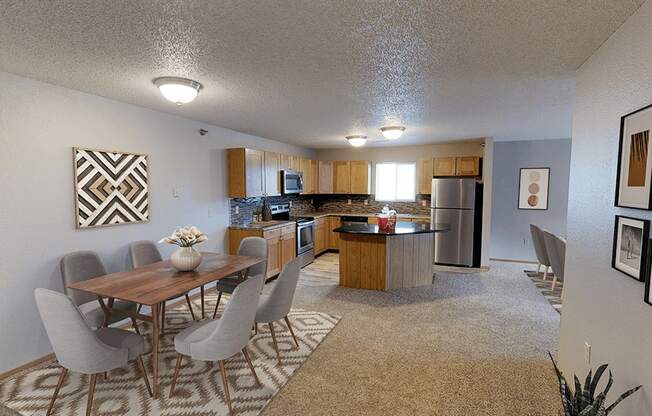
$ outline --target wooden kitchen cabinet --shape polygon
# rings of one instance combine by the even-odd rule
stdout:
[[[278,275],[284,266],[289,262],[296,257],[296,224],[289,222],[286,226],[270,229],[249,229],[229,228],[229,254],[236,255],[241,241],[245,237],[253,236],[265,238],[267,242],[267,252],[268,260],[266,279]]]
[[[281,263],[282,259],[281,246],[281,229],[275,229],[268,231],[263,231],[263,237],[267,242],[267,278],[279,274],[282,268]]]
[[[341,226],[341,221],[340,217],[330,216],[332,217],[328,217],[329,223],[329,241],[328,246],[329,244],[329,249],[338,250],[339,246],[339,233],[332,231]]]
[[[350,194],[371,194],[371,161],[350,161]]]
[[[321,254],[328,249],[329,243],[328,217],[323,217],[315,219],[315,240],[314,245],[315,255]]]
[[[277,196],[281,195],[280,162],[280,156],[278,153],[268,152],[264,152],[264,181],[265,185],[264,194],[267,196]]]
[[[298,156],[289,156],[289,170],[298,171],[302,171],[302,158]]]
[[[350,180],[351,176],[350,163],[349,161],[333,161],[333,192],[337,194],[346,194],[350,193],[351,189],[351,185]]]
[[[290,227],[283,227],[281,235],[281,268],[282,268],[296,257],[296,230],[294,225]]]
[[[434,159],[434,176],[456,176],[456,157],[441,157]]]
[[[257,197],[264,196],[265,183],[264,180],[264,152],[252,149],[238,148],[227,150],[228,188],[228,196],[231,198],[238,198]]]
[[[427,159],[419,159],[417,167],[418,176],[417,193],[427,195],[431,194],[432,179],[434,172],[433,163],[433,158]]]
[[[313,194],[318,193],[317,185],[318,183],[318,169],[317,160],[303,159],[301,160],[302,166],[301,170],[303,173],[303,194]]]
[[[469,157],[456,157],[456,176],[481,176],[480,167],[480,157],[474,156]]]
[[[323,194],[328,194],[333,193],[333,162],[327,161],[318,161],[318,193]]]

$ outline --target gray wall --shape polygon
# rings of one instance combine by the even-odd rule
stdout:
[[[584,357],[584,343],[589,342],[592,347],[592,367],[608,362],[616,380],[607,401],[611,402],[627,388],[642,384],[644,389],[628,399],[610,415],[652,415],[652,307],[643,302],[645,285],[611,268],[612,240],[615,214],[621,214],[652,220],[652,212],[614,207],[615,182],[617,166],[620,116],[652,103],[652,55],[649,50],[652,43],[652,2],[648,1],[622,25],[578,71],[576,105],[573,128],[569,206],[568,211],[568,246],[566,260],[566,280],[560,339],[560,358],[562,369],[570,375],[574,372],[586,374],[588,367]]]
[[[529,224],[534,223],[557,234],[566,236],[566,227],[571,139],[546,140],[495,142],[494,146],[492,219],[491,234],[491,258],[536,261],[530,235]],[[549,197],[548,210],[519,210],[517,204],[520,169],[529,167],[550,167]]]
[[[223,251],[230,206],[226,197],[225,160],[224,148],[246,146],[314,157],[310,151],[165,114],[0,72],[0,231],[3,236],[0,241],[0,372],[12,368],[50,352],[50,347],[33,301],[33,289],[40,286],[62,291],[58,262],[62,254],[74,250],[89,249],[98,251],[110,271],[123,270],[127,264],[127,244],[139,239],[157,240],[179,226],[195,224],[210,236],[201,249]],[[149,154],[151,222],[75,231],[73,197],[72,150],[74,146]],[[201,127],[210,132],[202,137],[196,132]],[[179,189],[179,199],[172,196],[172,188]],[[160,246],[168,256],[173,247]]]

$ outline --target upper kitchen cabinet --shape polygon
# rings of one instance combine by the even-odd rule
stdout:
[[[333,161],[333,192],[337,194],[347,194],[351,192],[350,179],[351,173],[349,161]]]
[[[305,159],[301,158],[301,172],[303,172],[303,194],[313,194],[318,193],[317,187],[318,177],[317,178],[318,172],[317,173],[318,166],[316,160]]]
[[[333,162],[327,161],[318,161],[318,193],[323,194],[329,194],[333,193]]]
[[[281,195],[280,183],[281,155],[271,152],[265,152],[253,149],[237,148],[227,150],[228,188],[228,197],[233,198],[244,198],[268,196]]]
[[[418,175],[417,193],[427,195],[431,194],[431,189],[432,179],[434,174],[433,163],[433,159],[431,158],[429,159],[422,159],[418,161],[417,169]]]
[[[434,166],[433,170],[434,176],[456,176],[456,157],[439,157],[434,159]]]
[[[280,156],[278,153],[268,152],[264,152],[264,179],[265,185],[264,194],[268,196],[276,196],[281,195],[281,185],[280,172],[281,168],[280,163]]]
[[[350,161],[350,194],[371,194],[371,161]]]
[[[301,172],[302,170],[302,158],[298,156],[289,156],[289,170],[297,171]]]
[[[476,156],[472,156],[468,157],[456,157],[456,176],[481,176],[480,165],[481,158]]]

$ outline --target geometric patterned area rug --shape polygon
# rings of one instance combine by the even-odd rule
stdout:
[[[92,414],[97,416],[184,415],[228,415],[228,408],[225,401],[219,366],[184,358],[173,396],[168,395],[175,364],[174,335],[189,324],[192,319],[185,303],[166,309],[165,335],[161,339],[161,349],[159,355],[159,399],[153,400],[148,394],[142,379],[132,363],[108,373],[108,378],[98,377],[94,397]],[[283,364],[278,364],[268,325],[259,324],[258,335],[253,335],[247,347],[262,387],[257,386],[242,354],[237,354],[225,362],[234,415],[257,415],[281,389],[337,324],[340,318],[326,313],[294,309],[288,314],[300,346],[297,350],[290,333],[283,321],[273,323]],[[25,415],[44,415],[61,371],[55,360],[27,370],[0,382],[0,403]],[[89,377],[78,373],[69,372],[53,409],[52,416],[69,416],[85,414]],[[140,332],[146,336],[146,351],[151,351],[151,324],[139,321]],[[213,290],[206,293],[206,315],[211,317],[216,299]],[[151,353],[143,356],[151,383]],[[200,301],[195,297],[193,304],[196,316],[200,315]],[[220,313],[226,303],[224,295],[220,305]]]
[[[543,280],[543,272],[538,273],[533,270],[524,270],[525,273],[536,286],[554,309],[560,314],[562,310],[562,298],[561,298],[563,287],[563,282],[558,280],[554,292],[552,289],[552,278],[554,277],[553,273],[548,273],[547,280]]]

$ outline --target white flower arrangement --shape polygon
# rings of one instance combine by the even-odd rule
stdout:
[[[194,226],[188,226],[177,229],[171,236],[162,238],[158,243],[164,243],[173,244],[177,245],[181,247],[191,247],[208,239],[207,236],[196,227]]]

